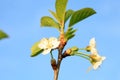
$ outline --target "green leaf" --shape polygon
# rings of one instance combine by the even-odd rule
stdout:
[[[59,29],[60,28],[58,23],[52,18],[48,16],[45,16],[41,18],[41,26],[44,27],[51,27]]]
[[[59,22],[59,20],[56,13],[51,10],[48,11],[53,15],[55,19]]]
[[[77,30],[75,28],[74,30],[68,31],[67,34],[69,35],[74,34]]]
[[[40,49],[38,46],[39,42],[37,42],[32,46],[31,51],[31,57],[34,57],[38,55],[43,52],[43,49]]]
[[[73,27],[69,27],[67,31],[65,32],[65,36],[66,40],[72,39],[75,35],[75,32],[78,30],[71,28]]]
[[[68,40],[72,39],[75,35],[76,34],[74,34],[66,36],[68,37]]]
[[[70,20],[69,27],[70,27],[79,22],[86,18],[91,16],[92,15],[96,13],[92,8],[84,8],[82,9],[81,9],[77,11],[74,12]]]
[[[0,40],[6,38],[8,38],[8,35],[4,32],[1,30],[0,31]]]
[[[74,12],[74,11],[70,9],[66,11],[65,16],[65,22],[69,19]]]
[[[59,22],[63,22],[64,20],[66,9],[66,7],[68,0],[56,0],[56,4],[55,5],[56,9],[56,13],[59,19]]]

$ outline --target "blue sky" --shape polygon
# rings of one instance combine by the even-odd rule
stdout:
[[[58,33],[55,29],[47,28],[41,28],[40,25],[40,18],[43,16],[47,16],[45,15],[51,16],[49,12],[48,13],[48,9],[55,10],[54,7],[55,0],[0,0],[0,29],[1,29],[7,33],[11,36],[7,39],[5,39],[0,41],[0,80],[48,80],[48,79],[52,80],[53,78],[53,72],[50,65],[50,56],[49,54],[45,56],[44,55],[40,55],[34,58],[30,58],[30,49],[33,44],[41,39],[41,38],[46,37],[52,37],[50,36],[58,37]],[[84,47],[89,44],[88,43],[90,39],[90,38],[95,37],[97,42],[97,47],[99,51],[100,55],[106,56],[107,58],[103,63],[101,67],[97,70],[93,70],[88,73],[86,72],[87,68],[91,65],[88,61],[79,57],[69,57],[63,60],[61,67],[59,78],[59,80],[120,80],[120,72],[119,68],[120,62],[119,54],[120,38],[120,8],[119,10],[120,4],[119,6],[120,1],[118,0],[69,0],[67,7],[67,9],[71,9],[76,10],[86,7],[90,7],[96,10],[97,14],[81,22],[74,26],[74,27],[78,29],[76,36],[74,39],[70,40],[66,48],[73,46]],[[56,55],[58,54],[53,54]]]

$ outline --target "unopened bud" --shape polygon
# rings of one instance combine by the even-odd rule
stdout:
[[[75,46],[70,49],[73,51],[78,51],[78,48]]]
[[[70,56],[70,55],[72,51],[71,49],[67,49],[62,56],[64,58],[68,56]]]
[[[55,59],[51,59],[51,65],[54,71],[55,69],[56,71],[57,67],[56,60]]]
[[[66,52],[66,54],[71,55],[69,54],[73,51],[71,49],[67,49]]]
[[[91,47],[89,46],[88,46],[85,48],[87,52],[90,52],[91,51]]]

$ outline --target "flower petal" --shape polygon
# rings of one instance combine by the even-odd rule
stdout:
[[[54,37],[50,37],[52,38],[49,38],[49,45],[52,45],[52,49],[57,48],[59,46],[60,42],[59,40],[58,42],[58,39]]]
[[[43,51],[42,54],[45,55],[49,53],[50,53],[51,49],[47,49]]]
[[[94,55],[98,55],[98,52],[96,48],[91,48],[91,54]]]
[[[105,60],[106,58],[107,57],[102,57],[102,60]]]
[[[48,43],[48,39],[47,38],[43,38],[43,40],[42,38],[38,46],[39,48],[43,49],[47,48]]]
[[[97,62],[93,65],[93,69],[95,69],[95,70],[99,68],[99,67],[102,63],[102,61],[98,62]]]
[[[102,63],[104,59],[105,61],[105,57],[102,57],[98,55],[100,57],[96,57],[98,58],[98,61],[97,62],[93,62],[95,63],[91,65],[93,65],[93,69],[97,70],[95,69],[99,68],[99,67]]]
[[[92,38],[89,43],[89,46],[93,48],[97,47],[96,46],[96,43],[95,38]]]

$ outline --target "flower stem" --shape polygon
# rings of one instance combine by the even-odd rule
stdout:
[[[86,54],[84,53],[80,52],[75,54],[76,56],[80,56],[88,60],[90,60],[89,55],[90,54]]]
[[[51,59],[55,59],[53,57],[52,51],[50,52],[51,58]]]
[[[86,54],[82,52],[79,52],[75,54],[82,55],[89,57],[89,54]]]
[[[79,48],[79,50],[87,50],[84,48]]]

